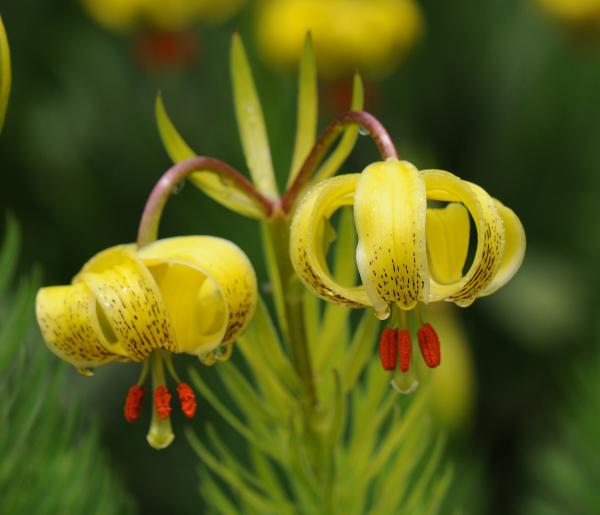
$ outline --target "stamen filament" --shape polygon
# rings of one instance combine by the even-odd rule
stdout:
[[[163,354],[165,365],[166,363],[167,370],[171,376],[177,383],[181,383],[181,380],[178,375],[174,367],[171,353],[164,353],[164,356]]]
[[[149,369],[150,361],[151,360],[147,359],[143,361],[142,370],[136,384],[137,386],[141,387],[146,381]]]

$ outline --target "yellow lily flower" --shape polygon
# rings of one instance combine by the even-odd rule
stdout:
[[[418,170],[409,162],[390,159],[372,164],[360,174],[343,175],[319,182],[308,191],[298,205],[291,225],[290,252],[294,268],[305,284],[323,299],[351,307],[372,307],[379,319],[388,319],[392,307],[396,307],[390,328],[384,330],[380,344],[382,363],[386,370],[396,370],[398,355],[401,372],[408,372],[410,360],[410,340],[406,313],[414,309],[420,326],[418,331],[419,343],[425,362],[432,368],[440,363],[439,340],[431,325],[422,323],[417,308],[419,303],[450,301],[462,307],[469,306],[476,298],[491,294],[508,282],[520,267],[525,251],[525,233],[520,221],[513,211],[491,197],[479,186],[462,180],[447,171],[437,170]],[[325,242],[328,221],[336,210],[345,206],[353,206],[358,240],[356,260],[362,284],[354,287],[338,284],[332,276],[327,265]],[[470,240],[470,218],[478,235],[472,262],[467,264]],[[428,205],[428,201],[448,204],[443,207]]]
[[[176,31],[190,27],[198,20],[210,22],[221,22],[237,12],[245,2],[245,0],[97,0],[82,0],[84,6],[91,16],[100,24],[111,30],[127,30],[139,25],[143,25],[157,30]]]
[[[318,64],[323,75],[331,77],[351,74],[357,69],[371,76],[379,76],[389,72],[413,45],[421,32],[422,16],[417,3],[413,0],[264,0],[258,12],[256,29],[259,47],[267,60],[277,65],[289,66],[300,62],[306,33],[311,31],[319,60]]]
[[[39,289],[36,301],[36,315],[44,340],[51,351],[86,375],[91,375],[90,369],[115,361],[132,361],[145,363],[140,379],[130,390],[125,407],[125,418],[131,422],[138,418],[144,393],[143,385],[151,362],[154,387],[154,408],[148,441],[155,448],[167,447],[174,438],[170,423],[170,394],[167,390],[164,371],[165,364],[176,382],[182,410],[187,417],[193,416],[196,408],[194,394],[188,386],[180,381],[172,365],[171,353],[183,353],[198,356],[203,363],[209,365],[229,357],[233,343],[251,319],[257,300],[257,287],[255,273],[245,254],[234,243],[206,235],[162,239],[139,249],[134,245],[119,245],[100,252],[85,264],[69,286],[56,286]]]

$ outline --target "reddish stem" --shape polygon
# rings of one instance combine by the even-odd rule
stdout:
[[[257,191],[252,183],[239,172],[224,162],[214,158],[203,156],[198,156],[174,165],[166,171],[154,187],[146,203],[139,228],[137,242],[139,247],[149,244],[157,239],[159,223],[164,206],[178,184],[187,178],[191,173],[199,171],[212,171],[221,177],[234,183],[236,187],[248,194],[248,196],[254,199],[264,208],[265,216],[271,216],[274,207],[273,202]]]
[[[398,158],[398,153],[388,133],[379,120],[369,113],[364,111],[349,111],[339,116],[330,123],[318,138],[296,178],[281,200],[281,207],[284,213],[290,212],[297,197],[309,180],[323,159],[326,153],[346,126],[356,125],[367,131],[376,144],[383,159]]]

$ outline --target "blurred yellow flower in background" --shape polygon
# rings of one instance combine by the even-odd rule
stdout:
[[[2,132],[11,86],[11,71],[10,54],[8,42],[2,19],[0,16],[0,133]]]
[[[258,9],[256,29],[259,48],[267,61],[279,66],[290,67],[298,63],[302,54],[305,37],[308,30],[312,33],[321,74],[328,79],[350,74],[357,70],[371,77],[376,77],[390,73],[414,44],[422,30],[422,17],[420,9],[414,0],[264,0]]]
[[[186,29],[200,20],[210,23],[223,21],[234,14],[245,4],[245,0],[104,0],[82,0],[86,9],[93,18],[100,24],[111,30],[126,30],[141,26],[163,31],[174,31]]]
[[[600,0],[536,0],[538,5],[549,14],[566,23],[583,26],[591,26],[595,25],[600,26]]]

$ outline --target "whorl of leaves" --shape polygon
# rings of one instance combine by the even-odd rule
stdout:
[[[0,252],[0,513],[13,515],[48,514],[80,514],[95,515],[132,513],[133,507],[129,497],[111,469],[99,443],[98,434],[92,424],[83,424],[75,405],[65,405],[63,397],[67,368],[45,348],[38,338],[33,319],[35,294],[39,284],[39,273],[35,272],[13,287],[13,279],[17,262],[20,234],[16,223],[10,216],[7,220],[4,242]]]

